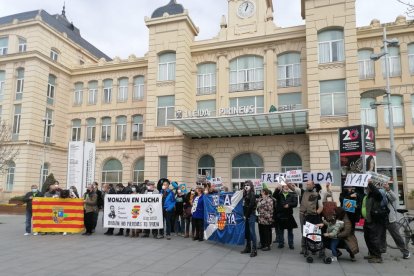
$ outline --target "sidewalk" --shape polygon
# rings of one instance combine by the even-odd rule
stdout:
[[[352,263],[346,253],[341,257],[340,262],[327,265],[317,258],[313,264],[308,264],[303,256],[299,254],[300,240],[298,231],[295,232],[295,251],[288,248],[278,249],[274,246],[271,251],[265,252],[259,251],[257,257],[253,258],[239,253],[242,248],[226,246],[205,241],[200,242],[173,236],[171,240],[160,240],[110,236],[104,236],[102,227],[97,229],[97,233],[89,237],[78,235],[68,235],[24,236],[24,216],[14,216],[0,215],[0,244],[1,248],[0,257],[0,275],[115,275],[119,276],[126,275],[175,275],[179,276],[190,275],[273,275],[284,276],[295,275],[306,276],[375,275],[403,276],[414,275],[414,260],[403,260],[399,251],[390,249],[384,256],[384,264],[368,264],[363,258],[367,251],[363,238],[362,231],[357,233],[361,252],[357,256],[357,262]]]

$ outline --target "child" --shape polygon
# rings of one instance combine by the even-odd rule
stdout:
[[[337,249],[339,242],[338,235],[340,231],[344,228],[344,222],[338,219],[334,216],[328,220],[323,219],[323,223],[318,225],[321,229],[324,225],[327,226],[327,231],[323,235],[324,237],[329,239],[330,241],[330,248],[332,252],[332,256],[331,260],[334,261],[332,262],[337,261],[338,253]]]

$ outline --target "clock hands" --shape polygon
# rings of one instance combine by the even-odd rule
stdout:
[[[247,1],[245,10],[246,12],[249,6],[249,3]]]

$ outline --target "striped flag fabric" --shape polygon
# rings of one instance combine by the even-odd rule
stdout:
[[[56,232],[79,233],[84,230],[84,203],[83,199],[71,199],[51,198],[37,197],[33,199],[32,204],[33,214],[32,212],[33,226],[33,232]]]

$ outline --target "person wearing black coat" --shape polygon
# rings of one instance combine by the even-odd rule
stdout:
[[[287,229],[288,235],[288,243],[290,249],[294,249],[294,242],[293,229],[298,227],[298,226],[293,216],[293,208],[297,207],[298,202],[297,193],[291,190],[288,185],[284,185],[281,187],[276,189],[274,194],[276,201],[276,229],[279,240],[278,241],[278,248],[284,248],[284,229]]]
[[[122,183],[120,183],[116,185],[115,189],[111,188],[110,189],[108,193],[109,194],[125,194],[124,189],[124,185],[123,187]],[[103,234],[108,235],[113,235],[114,233],[114,228],[108,228],[108,230]],[[123,234],[123,228],[120,228],[118,234],[117,232],[116,236],[122,236]]]
[[[255,230],[256,226],[256,199],[253,182],[249,180],[245,182],[243,194],[243,208],[245,220],[245,231],[246,245],[245,249],[241,252],[242,254],[246,253],[250,253],[250,257],[254,257],[257,256],[257,249],[256,234]]]
[[[352,233],[356,232],[355,231],[355,224],[360,220],[361,216],[361,207],[363,196],[361,196],[361,194],[356,191],[354,187],[344,187],[343,191],[341,192],[339,197],[340,205],[343,209],[344,207],[343,205],[344,199],[355,200],[356,202],[355,212],[346,212],[347,215],[352,225]]]
[[[43,195],[38,189],[37,185],[32,185],[31,187],[31,191],[25,194],[23,201],[26,203],[26,229],[25,236],[30,235],[31,231],[32,219],[32,202],[33,198],[38,197],[43,197]],[[36,234],[38,233],[33,233]]]

